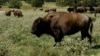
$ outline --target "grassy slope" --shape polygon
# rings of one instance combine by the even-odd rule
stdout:
[[[82,41],[82,42],[78,40],[75,39],[80,38],[80,33],[75,34],[70,36],[65,36],[64,41],[62,41],[62,44],[64,44],[64,46],[60,46],[59,48],[59,46],[53,47],[54,41],[52,37],[47,35],[40,36],[42,37],[40,39],[36,38],[36,36],[31,34],[30,32],[32,24],[35,19],[40,16],[44,16],[45,14],[44,12],[40,11],[35,11],[31,9],[30,10],[26,9],[28,10],[22,10],[24,15],[24,17],[20,18],[14,17],[13,15],[10,17],[5,16],[4,13],[5,12],[0,12],[0,56],[2,55],[9,56],[100,56],[100,28],[100,14],[98,14],[96,21],[94,23],[94,27],[92,35],[93,35],[93,43],[95,43],[96,44],[94,48],[88,48],[88,42],[87,44],[86,40]],[[50,5],[52,3],[48,4],[44,5],[44,8],[48,8],[48,6],[49,5],[49,7],[51,7],[54,5]],[[57,7],[59,11],[66,11],[66,9],[64,8],[59,8]],[[90,14],[88,15],[92,16],[94,15]],[[25,9],[25,7],[21,7]],[[26,6],[27,8],[28,6],[28,5]]]

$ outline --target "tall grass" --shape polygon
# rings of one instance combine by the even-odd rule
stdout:
[[[97,47],[99,48],[91,48],[89,47],[89,43],[87,41],[87,39],[86,39],[82,41],[80,40],[81,36],[80,33],[74,34],[75,35],[65,36],[63,41],[62,42],[62,46],[59,46],[53,47],[54,42],[54,38],[53,40],[52,36],[47,35],[43,35],[39,38],[38,38],[34,35],[30,33],[31,31],[32,24],[37,17],[41,16],[41,17],[45,15],[45,13],[41,11],[25,10],[23,10],[24,17],[20,18],[14,17],[13,15],[10,17],[5,16],[2,12],[2,14],[0,14],[0,56],[99,56],[100,50],[100,23],[99,25],[100,19],[99,20],[100,16],[100,15],[98,15],[96,21],[94,23],[94,27],[92,37],[93,35],[93,44],[97,44],[94,46],[98,45]]]

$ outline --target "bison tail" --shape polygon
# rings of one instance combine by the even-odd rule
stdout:
[[[90,17],[90,33],[92,33],[93,27],[93,21]]]
[[[90,28],[90,33],[92,33],[93,25],[93,23],[91,23]]]

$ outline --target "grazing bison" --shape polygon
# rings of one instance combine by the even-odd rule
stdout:
[[[96,10],[92,7],[91,6],[89,10],[91,13],[95,11]]]
[[[23,17],[22,11],[18,10],[14,10],[13,13],[14,11],[14,16]]]
[[[46,9],[43,11],[48,13],[50,10],[48,9]]]
[[[96,7],[95,9],[94,7],[95,16],[96,18],[97,13],[100,13],[100,7]]]
[[[39,37],[43,34],[48,34],[54,37],[54,39],[56,43],[54,46],[59,42],[61,42],[65,34],[66,35],[70,35],[75,33],[79,31],[81,31],[82,40],[87,37],[89,38],[89,42],[91,43],[91,38],[92,38],[88,31],[90,30],[90,32],[92,32],[93,24],[92,23],[92,19],[89,17],[83,14],[77,13],[73,13],[59,12],[52,12],[54,13],[49,13],[44,17],[40,17],[35,20],[32,27],[31,33],[34,34]]]
[[[38,9],[41,11],[43,11],[43,8]]]
[[[78,7],[76,11],[76,12],[81,13],[83,13],[87,11],[86,8],[80,7]]]
[[[98,12],[99,14],[100,12],[100,7],[90,7],[89,11],[92,13],[94,13],[95,18]]]
[[[56,12],[57,11],[56,8],[50,8],[52,9],[47,9],[44,11],[48,13],[51,12]]]
[[[67,10],[69,12],[74,12],[74,8],[69,7]]]
[[[96,7],[98,8],[95,8],[95,12],[98,13],[100,13],[100,7]]]
[[[6,10],[5,13],[6,16],[11,16],[11,12],[14,12],[11,10]]]

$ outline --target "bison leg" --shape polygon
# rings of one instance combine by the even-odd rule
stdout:
[[[97,15],[97,13],[95,11],[94,14],[95,18]]]
[[[81,31],[82,39],[83,41],[87,36],[91,45],[92,39],[91,41],[92,37],[89,33],[88,31],[84,30],[85,31]]]
[[[60,47],[61,46],[61,42],[56,42],[54,45],[54,47],[57,46],[57,43]]]
[[[87,32],[87,36],[89,39],[90,45],[92,42],[92,36],[88,33]]]
[[[62,44],[60,42],[62,41],[63,35],[62,33],[59,29],[57,30],[58,29],[54,30],[54,36],[55,42],[54,46],[58,45],[57,44],[58,42],[60,46]]]
[[[17,15],[19,19],[20,15],[20,14]]]
[[[86,33],[83,31],[81,31],[81,36],[82,36],[81,40],[84,40],[86,37]]]

